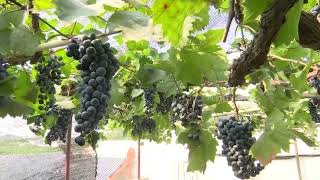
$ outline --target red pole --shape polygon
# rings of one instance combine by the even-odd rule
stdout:
[[[70,180],[70,167],[71,151],[71,140],[72,124],[72,119],[71,122],[69,124],[68,128],[67,141],[67,145],[66,160],[66,167],[65,180]]]
[[[138,143],[138,180],[140,180],[140,138],[139,136]]]

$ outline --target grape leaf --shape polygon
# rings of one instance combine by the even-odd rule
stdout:
[[[294,138],[293,137],[293,136],[289,129],[284,122],[284,115],[279,109],[275,108],[274,108],[272,112],[268,115],[266,122],[266,126],[264,131],[255,144],[251,147],[251,151],[254,156],[264,165],[266,165],[272,161],[275,158],[276,154],[280,153],[282,151],[280,150],[289,151],[290,139]]]
[[[233,109],[227,101],[219,101],[216,105],[215,109],[215,113],[217,113],[230,112],[232,109],[233,111]]]
[[[308,89],[308,83],[306,79],[309,72],[309,70],[312,64],[312,61],[309,61],[307,65],[304,67],[302,71],[299,71],[290,75],[290,81],[292,85],[293,85],[295,89],[300,91],[301,92],[302,92]]]
[[[185,45],[183,44],[189,35],[187,28],[192,22],[186,23],[186,18],[195,15],[205,8],[209,8],[209,7],[206,1],[200,0],[187,1],[185,0],[158,0],[153,3],[152,9],[152,15],[154,23],[161,24],[163,33],[169,40],[173,45],[178,46]]]
[[[204,172],[206,169],[206,165],[208,161],[214,161],[216,153],[216,147],[219,143],[212,137],[212,133],[206,130],[201,130],[200,139],[199,137],[200,144],[196,146],[193,145],[188,138],[188,130],[187,130],[180,132],[178,138],[178,142],[182,144],[188,144],[189,152],[189,158],[188,162],[189,162],[187,170],[190,171],[197,171]]]
[[[37,102],[36,101],[38,90],[34,84],[32,83],[30,75],[31,74],[26,71],[20,71],[17,76],[17,80],[15,89],[14,90],[14,95],[16,99],[24,101],[28,101],[33,103]]]
[[[34,0],[34,5],[35,9],[39,11],[44,10],[50,9],[54,7],[54,5],[52,1],[53,0],[45,0],[47,1],[39,0]]]
[[[275,45],[288,44],[293,40],[299,40],[298,28],[300,19],[301,11],[303,7],[303,0],[299,0],[289,11],[287,15],[287,17],[284,24],[281,27],[275,38],[274,43]]]
[[[17,11],[9,12],[6,10],[2,10],[0,14],[0,31],[4,30],[8,30],[9,29],[13,26],[14,27],[16,27],[20,26],[23,22],[25,14],[25,11]]]
[[[178,79],[184,82],[188,82],[193,84],[198,85],[202,83],[203,78],[209,79],[214,82],[224,80],[226,77],[227,63],[225,59],[223,59],[216,54],[210,54],[198,52],[188,48],[184,48],[180,53],[182,61],[177,61],[177,66],[176,75]]]
[[[244,5],[244,22],[247,23],[254,20],[271,5],[274,0],[267,0],[261,1],[258,3],[257,4],[256,0],[245,0]]]
[[[14,89],[17,84],[16,77],[12,76],[10,76],[5,79],[1,81],[0,82],[0,96],[8,96],[12,94]]]
[[[88,16],[93,16],[98,15],[102,8],[103,8],[101,4],[101,9],[100,9],[96,6],[90,5],[86,5],[78,1],[72,0],[54,0],[54,2],[56,6],[56,13],[59,18],[59,19],[69,21],[71,21],[79,17]]]
[[[303,133],[298,131],[294,129],[289,130],[297,137],[299,138],[305,143],[309,146],[311,147],[315,147],[316,145],[316,144],[315,140],[311,139],[303,134]]]
[[[9,45],[10,49],[11,50],[17,55],[22,55],[29,56],[34,55],[34,54],[36,51],[39,44],[39,40],[37,36],[30,30],[25,25],[21,25],[16,28],[14,28],[10,35],[10,41]],[[26,44],[28,44],[28,48],[26,48]]]
[[[114,30],[116,28],[126,27],[132,29],[134,29],[148,26],[148,23],[150,19],[151,18],[139,12],[135,11],[118,11],[111,16],[108,21],[108,27],[110,30]]]
[[[10,52],[10,46],[7,45],[10,43],[10,35],[12,31],[8,29],[3,29],[5,30],[0,30],[0,37],[1,41],[0,46],[0,54],[6,54]]]
[[[3,117],[9,114],[9,115],[14,117],[19,116],[24,116],[32,113],[33,111],[33,109],[29,107],[24,104],[17,102],[12,99],[8,97],[4,96],[5,97],[0,97],[0,117]]]
[[[151,66],[146,65],[142,67],[141,66],[136,76],[142,84],[142,85],[147,86],[160,80],[161,80],[167,76],[167,73],[165,71],[158,69],[156,69]]]
[[[115,80],[112,80],[111,98],[109,102],[109,106],[111,107],[115,104],[117,105],[121,103],[124,97],[124,93],[125,91],[124,87],[120,84],[120,82],[114,79]]]

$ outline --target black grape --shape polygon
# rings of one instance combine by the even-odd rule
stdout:
[[[0,58],[0,81],[4,80],[5,79],[9,76],[9,72],[8,74],[7,69],[9,65],[9,64],[4,61],[4,60]]]
[[[147,113],[151,113],[151,111],[154,105],[155,98],[156,92],[155,88],[146,88],[148,89],[144,89],[144,93],[145,107],[145,112]]]
[[[50,58],[48,59],[47,59],[43,57],[38,61],[35,67],[37,71],[36,80],[36,82],[39,87],[40,92],[38,95],[38,110],[46,112],[43,114],[45,114],[53,108],[55,107],[55,99],[53,95],[56,93],[55,85],[61,85],[62,78],[61,77],[61,68],[64,64],[61,57],[50,54]],[[35,124],[36,126],[40,126],[43,121],[45,121],[45,117],[46,116],[42,115],[36,118]]]
[[[56,124],[52,127],[46,136],[46,140],[50,146],[53,141],[60,140],[64,142],[64,143],[66,142],[66,138],[68,127],[72,120],[72,110],[58,107],[59,106],[57,106],[52,109],[52,113],[53,113],[57,116],[57,120]]]
[[[106,109],[110,98],[111,81],[114,75],[119,68],[119,63],[113,54],[112,50],[110,48],[110,44],[106,43],[102,43],[100,39],[95,39],[95,35],[90,35],[90,37],[84,36],[81,41],[73,39],[67,48],[67,55],[80,61],[76,68],[82,72],[80,73],[82,80],[78,87],[78,91],[80,95],[80,111],[76,114],[75,118],[78,124],[75,128],[75,131],[81,134],[75,140],[78,145],[84,145],[85,143],[84,137],[98,128],[99,121],[103,118],[106,113]]]
[[[202,96],[193,96],[185,94],[180,94],[176,96],[176,98],[171,105],[172,110],[173,114],[172,115],[172,119],[173,123],[177,121],[181,121],[183,126],[187,126],[190,125],[192,126],[199,123],[199,122],[202,118],[202,111],[203,103],[201,97]]]
[[[144,132],[151,133],[155,130],[156,126],[156,121],[153,119],[147,116],[143,115],[134,115],[132,118],[133,124],[133,128],[131,132],[131,135],[138,137],[142,137],[141,136]]]
[[[165,97],[165,94],[161,92],[158,92],[159,97],[160,101],[157,105],[156,110],[159,113],[164,114],[170,111],[172,102],[173,102],[173,98],[174,98],[173,96]]]
[[[190,130],[188,134],[188,138],[193,141],[199,141],[199,136],[200,138],[201,131],[199,126],[202,119],[202,112],[203,104],[201,96],[194,96],[186,94],[179,94],[175,97],[176,99],[172,102],[171,106],[172,112],[172,120],[173,124],[178,121],[181,121],[182,126],[186,127],[190,127]]]
[[[320,123],[320,117],[317,111],[320,105],[320,99],[318,98],[311,98],[308,103],[308,107],[311,118],[315,123]],[[320,95],[320,81],[317,76],[313,77],[312,77],[310,81],[310,85],[317,90],[317,94]]]
[[[317,111],[317,109],[319,106],[319,104],[317,104],[319,101],[319,99],[315,98],[311,99],[310,99],[308,103],[308,107],[309,111],[312,121],[314,121],[316,123],[320,123],[320,117]]]
[[[222,148],[222,154],[227,157],[228,165],[231,166],[235,176],[241,179],[249,179],[250,177],[254,177],[258,175],[264,168],[259,162],[256,162],[255,158],[249,155],[249,151],[252,145],[255,143],[256,139],[252,136],[253,126],[248,122],[242,122],[238,121],[233,117],[224,117],[219,120],[217,124],[218,131],[217,134],[218,139],[222,140],[223,143]]]

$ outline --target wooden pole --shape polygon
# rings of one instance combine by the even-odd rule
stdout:
[[[69,124],[68,128],[67,143],[66,161],[66,167],[65,180],[70,180],[70,168],[71,152],[71,140],[72,124],[72,119],[71,122]]]
[[[138,180],[140,180],[140,176],[141,178],[140,173],[140,162],[141,158],[140,153],[140,142],[141,138],[139,136],[138,143]]]
[[[295,149],[295,154],[296,160],[297,168],[299,179],[300,180],[302,180],[302,176],[300,164],[299,154],[298,149],[297,143],[296,139],[294,143]]]

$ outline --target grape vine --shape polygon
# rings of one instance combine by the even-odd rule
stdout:
[[[100,39],[96,39],[93,33],[90,37],[84,36],[80,43],[73,39],[71,41],[67,48],[67,56],[70,56],[79,61],[77,69],[81,71],[81,76],[82,80],[78,87],[78,91],[80,95],[80,102],[81,100],[80,111],[74,116],[78,124],[75,127],[75,131],[81,134],[74,140],[78,145],[82,146],[86,143],[84,137],[93,131],[98,128],[99,121],[105,117],[107,105],[111,97],[110,92],[112,78],[119,67],[119,64],[112,51],[110,48],[110,44],[106,43],[103,44]]]
[[[226,118],[221,118],[217,124],[218,129],[218,133],[217,135],[218,139],[222,140],[223,145],[222,146],[222,154],[227,157],[228,165],[231,166],[235,176],[241,179],[249,179],[250,177],[254,177],[260,173],[264,168],[260,163],[255,163],[255,158],[248,154],[251,147],[254,143],[255,139],[252,135],[253,128],[251,124],[247,122],[246,123],[238,121],[233,117],[224,117]]]

